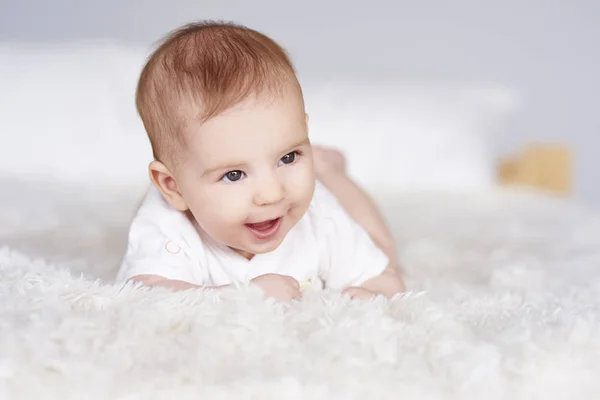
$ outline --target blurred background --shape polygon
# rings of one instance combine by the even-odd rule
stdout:
[[[259,0],[255,1],[215,0],[192,1],[118,0],[91,1],[79,0],[0,0],[0,40],[29,42],[59,42],[83,40],[116,41],[149,47],[168,31],[185,22],[208,18],[232,20],[268,34],[288,49],[302,78],[345,75],[354,76],[391,74],[411,79],[479,80],[497,82],[516,89],[520,98],[519,108],[508,129],[501,137],[494,138],[495,152],[501,154],[518,151],[525,143],[537,140],[570,145],[575,151],[574,191],[579,198],[600,206],[600,73],[600,2],[592,0],[552,1],[531,0],[479,1],[382,1],[326,1],[308,0],[292,2]]]

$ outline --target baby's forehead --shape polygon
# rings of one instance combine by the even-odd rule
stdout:
[[[250,160],[264,158],[275,158],[282,156],[282,152],[290,151],[295,147],[308,140],[307,130],[303,119],[289,117],[281,114],[275,117],[268,111],[253,113],[251,108],[242,113],[221,116],[218,120],[209,121],[203,126],[188,135],[186,149],[193,157],[202,159],[203,164],[224,163],[246,163]]]
[[[292,129],[305,122],[305,111],[303,102],[301,97],[292,93],[274,97],[250,97],[245,99],[204,121],[200,120],[196,117],[198,111],[188,114],[188,124],[190,133],[203,132],[226,132],[230,130],[249,133],[255,128],[262,130],[275,126],[279,129],[283,127]]]

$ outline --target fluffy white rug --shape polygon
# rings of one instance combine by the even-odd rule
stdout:
[[[384,202],[384,209],[393,226],[411,292],[392,301],[351,302],[334,293],[311,294],[296,304],[271,304],[252,289],[211,294],[189,292],[174,294],[112,285],[107,281],[114,275],[124,244],[127,221],[136,200],[136,190],[47,186],[2,181],[3,194],[0,203],[0,399],[146,399],[157,398],[200,399],[532,399],[597,399],[600,392],[600,216],[575,205],[534,195],[508,192],[411,194]]]

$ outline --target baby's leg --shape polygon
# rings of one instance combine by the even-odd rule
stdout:
[[[392,235],[377,207],[367,193],[347,176],[345,160],[343,154],[335,149],[313,145],[313,151],[315,167],[317,178],[336,198],[349,215],[368,232],[372,239],[388,256],[391,263],[397,264],[396,246]]]

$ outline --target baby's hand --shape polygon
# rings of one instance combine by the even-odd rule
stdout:
[[[342,294],[348,295],[351,299],[368,299],[376,296],[377,294],[366,289],[362,287],[352,286],[346,288],[342,290]]]
[[[258,285],[263,291],[266,297],[272,297],[278,301],[284,301],[300,298],[300,286],[297,280],[290,276],[269,273],[267,274],[261,275],[251,280],[251,283]]]

